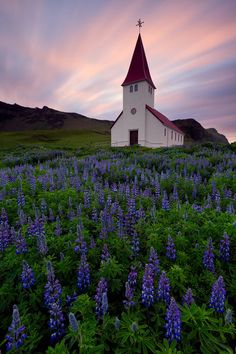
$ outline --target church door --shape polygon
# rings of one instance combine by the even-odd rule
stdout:
[[[138,130],[131,130],[130,133],[130,146],[138,144]]]

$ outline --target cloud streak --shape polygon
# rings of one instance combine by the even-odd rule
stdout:
[[[41,0],[34,2],[26,0],[8,2],[0,0],[0,100],[31,106],[41,106],[46,105],[66,111],[75,111],[96,118],[115,119],[122,108],[122,90],[120,86],[127,72],[137,36],[137,31],[134,26],[138,18],[143,15],[145,23],[142,31],[142,35],[152,77],[157,87],[155,107],[172,119],[193,117],[206,127],[213,127],[225,134],[231,141],[236,140],[236,61],[235,57],[236,47],[236,26],[234,16],[236,12],[236,2],[232,0],[221,1],[217,0],[209,0],[202,2],[192,2],[183,0],[159,2],[152,0],[148,2],[141,0],[126,2],[113,0],[109,1],[101,0],[82,2],[71,0],[64,2]]]

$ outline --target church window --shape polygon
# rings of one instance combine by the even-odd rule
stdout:
[[[134,91],[138,91],[138,84],[135,84],[134,87]]]
[[[173,139],[173,131],[171,131],[171,139]]]
[[[130,92],[133,92],[133,85],[131,85],[130,88]]]
[[[164,136],[166,136],[166,127],[164,130]]]

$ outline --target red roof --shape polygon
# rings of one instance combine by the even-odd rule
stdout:
[[[155,109],[150,107],[151,106],[146,105],[146,108],[164,125],[178,132],[179,133],[184,134],[178,127],[165,116]]]
[[[150,74],[146,57],[141,37],[141,35],[139,34],[134,51],[130,65],[127,75],[122,85],[123,86],[134,83],[140,81],[146,80],[154,89],[156,88],[153,82]]]

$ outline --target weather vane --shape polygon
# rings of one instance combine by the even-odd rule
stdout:
[[[142,19],[140,19],[136,22],[139,22],[135,25],[138,26],[139,26],[139,34],[140,32],[140,28],[141,30],[142,24],[145,22],[140,20]]]

